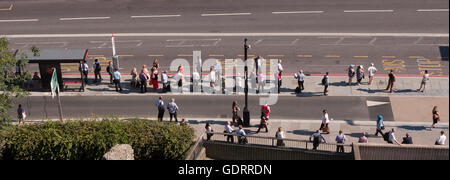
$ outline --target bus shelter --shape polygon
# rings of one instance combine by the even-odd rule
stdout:
[[[39,71],[41,76],[41,83],[42,91],[50,91],[50,83],[53,73],[52,69],[55,68],[57,74],[58,82],[61,91],[67,90],[69,86],[74,88],[72,89],[78,89],[83,92],[85,85],[82,79],[81,71],[78,79],[78,73],[76,78],[72,78],[64,77],[61,71],[61,63],[68,64],[77,64],[79,68],[82,62],[86,60],[88,55],[89,51],[88,49],[75,50],[59,50],[45,49],[41,49],[38,56],[34,56],[34,53],[30,50],[26,51],[22,51],[26,56],[29,63],[38,63],[39,67]],[[16,50],[16,58],[20,58],[20,54],[17,53]]]

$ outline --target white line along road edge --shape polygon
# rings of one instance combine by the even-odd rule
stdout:
[[[110,17],[79,17],[77,18],[60,18],[59,20],[63,21],[72,20],[95,20],[106,19],[110,19]]]
[[[17,19],[15,20],[0,20],[0,24],[2,22],[36,22],[40,20],[38,19]]]
[[[181,15],[147,15],[145,16],[131,16],[131,18],[160,18],[175,17],[181,17]]]
[[[449,12],[449,9],[419,9],[416,11],[421,12]]]
[[[394,10],[344,10],[345,13],[373,13],[388,12],[394,12]]]
[[[445,37],[449,38],[449,33],[115,33],[114,36],[117,37],[184,37],[188,36],[193,37],[290,37],[294,36],[313,37],[322,37],[326,36],[337,37]],[[72,38],[95,37],[109,37],[112,35],[109,33],[101,33],[99,34],[28,34],[6,35],[0,35],[0,37],[15,38]]]
[[[201,14],[201,16],[233,16],[246,15],[250,15],[253,13],[222,13],[220,14]]]
[[[303,14],[318,13],[322,13],[325,11],[290,11],[288,12],[272,12],[272,14]]]

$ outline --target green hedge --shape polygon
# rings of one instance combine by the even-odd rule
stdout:
[[[105,120],[101,121],[72,121],[64,123],[58,122],[48,122],[17,127],[10,127],[3,130],[0,134],[0,141],[6,142],[3,152],[0,151],[0,158],[18,160],[100,160],[105,153],[112,147],[117,144],[130,144],[134,150],[134,155],[136,160],[183,159],[192,142],[194,135],[193,130],[186,126],[180,126],[176,124],[156,122],[145,120],[120,121],[116,120]]]

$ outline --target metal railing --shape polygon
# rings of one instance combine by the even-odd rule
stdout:
[[[216,142],[231,143],[231,137],[233,137],[233,143],[236,144],[244,145],[261,146],[279,148],[299,149],[306,150],[313,150],[313,142],[308,140],[288,139],[287,138],[283,139],[278,139],[274,137],[267,137],[248,135],[245,136],[245,139],[247,139],[247,143],[240,143],[238,139],[243,137],[237,134],[232,134],[213,132],[211,137],[209,141]],[[353,148],[352,144],[325,143],[321,142],[315,150],[318,151],[333,152],[337,152],[337,147],[343,147],[343,153],[353,153]],[[203,140],[207,142],[207,137],[208,133],[203,136]],[[279,141],[282,140],[282,143]]]

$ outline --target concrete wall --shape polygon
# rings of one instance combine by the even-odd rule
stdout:
[[[362,144],[354,143],[354,150],[355,160],[449,160],[449,146],[428,146],[406,145],[399,146],[397,145],[391,145],[369,144]]]

